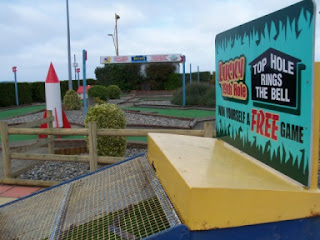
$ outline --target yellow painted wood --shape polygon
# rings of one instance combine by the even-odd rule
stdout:
[[[311,181],[310,188],[313,189],[318,189],[318,181],[319,159],[319,127],[320,119],[319,115],[320,107],[319,105],[320,101],[320,62],[316,62],[314,67],[315,71],[314,86],[314,97],[313,101],[314,105],[313,110],[314,117],[313,120],[313,150],[312,154],[311,173]]]
[[[267,166],[243,153],[220,140],[207,138],[151,133],[148,137],[148,159],[155,168],[158,177],[183,222],[192,230],[200,230],[231,227],[270,222],[301,218],[320,214],[320,190],[307,190],[307,189]]]

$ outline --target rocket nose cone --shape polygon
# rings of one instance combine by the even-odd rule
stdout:
[[[59,80],[56,73],[52,63],[51,61],[50,66],[48,72],[48,73],[45,83],[59,83]]]

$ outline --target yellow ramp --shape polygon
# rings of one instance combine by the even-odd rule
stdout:
[[[157,175],[176,209],[182,221],[192,230],[201,230],[239,226],[301,218],[320,215],[320,190],[307,190],[299,184],[250,157],[220,140],[216,139],[167,134],[150,133],[148,137],[148,160],[155,168]]]

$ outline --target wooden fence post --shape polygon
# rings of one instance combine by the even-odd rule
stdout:
[[[213,136],[213,130],[212,123],[210,122],[204,122],[204,137],[207,137],[212,138]]]
[[[48,145],[48,153],[50,154],[54,154],[54,140],[55,136],[51,135],[48,135],[48,139],[51,140],[51,139],[53,140],[49,142]],[[47,118],[53,117],[52,116],[52,110],[48,110],[47,113]],[[53,128],[53,121],[48,122],[50,123],[46,123],[48,124],[48,128],[51,129]]]
[[[98,169],[98,165],[97,160],[98,160],[97,149],[97,131],[96,122],[89,122],[89,157],[90,167],[90,171],[94,171]]]
[[[11,178],[11,168],[10,149],[9,143],[8,128],[8,123],[6,122],[0,122],[1,139],[2,145],[2,151],[3,163],[4,177],[7,178]]]

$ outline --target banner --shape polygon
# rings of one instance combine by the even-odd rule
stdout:
[[[127,63],[151,63],[172,62],[182,62],[182,55],[180,54],[164,54],[162,55],[146,55],[126,56],[101,56],[100,59],[100,63],[103,64]]]

